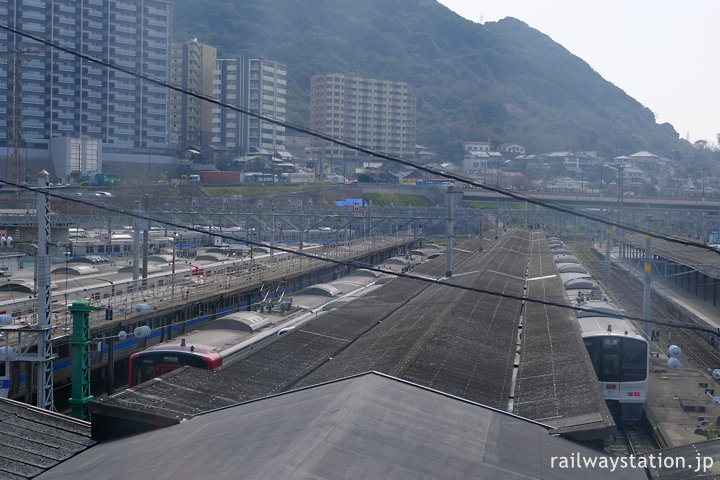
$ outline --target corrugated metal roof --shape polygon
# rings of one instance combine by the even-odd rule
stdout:
[[[516,356],[521,301],[402,278],[396,278],[365,296],[295,329],[254,353],[211,372],[194,369],[180,370],[91,405],[93,412],[104,411],[112,418],[112,409],[154,415],[159,418],[182,419],[207,409],[253,399],[303,386],[308,386],[368,371],[378,371],[492,407],[506,409],[512,396],[511,382]],[[549,309],[529,305],[522,361],[527,367],[518,380],[515,402],[528,418],[557,417],[553,424],[564,427],[575,424],[587,429],[602,429],[612,424],[578,329],[574,314],[559,308]],[[451,282],[522,296],[528,258],[523,253],[543,234],[512,230],[478,254],[476,241],[467,243],[454,254],[456,268]],[[555,273],[555,266],[547,246],[534,249],[544,253],[532,257],[531,288],[539,288],[537,295],[557,299],[564,295],[558,275],[542,279],[550,272]],[[412,273],[429,278],[442,277],[445,271],[445,257],[428,261],[415,268]],[[565,390],[556,390],[547,386],[566,385]]]
[[[90,437],[90,423],[8,399],[0,399],[0,477],[4,479],[32,478],[38,475],[95,444]]]
[[[645,479],[644,471],[637,469],[611,471],[553,468],[552,458],[578,456],[597,457],[599,452],[551,434],[546,426],[380,374],[367,373],[353,377],[290,392],[197,416],[183,423],[144,434],[100,444],[56,467],[37,478],[57,480],[84,478],[120,479],[176,479],[180,478],[247,479],[382,479],[533,478],[573,479],[582,478]]]

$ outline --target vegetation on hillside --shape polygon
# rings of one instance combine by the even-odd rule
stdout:
[[[266,3],[248,0],[174,0],[174,40],[183,42],[193,37],[218,48],[219,57],[241,55],[270,58],[288,65],[288,121],[308,126],[310,78],[315,74],[336,73],[406,82],[414,86],[418,107],[418,143],[429,147],[445,159],[460,160],[460,141],[519,142],[531,153],[563,150],[596,151],[607,158],[645,150],[689,164],[707,164],[715,155],[712,151],[695,149],[668,124],[657,125],[651,111],[602,78],[590,66],[545,35],[512,18],[481,25],[461,18],[434,0],[274,0]]]

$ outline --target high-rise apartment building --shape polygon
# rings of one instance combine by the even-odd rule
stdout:
[[[173,146],[182,150],[192,147],[201,147],[211,142],[212,116],[213,105],[197,98],[177,91],[170,91],[170,127]],[[170,83],[209,96],[213,95],[213,79],[217,54],[217,48],[200,43],[196,37],[188,42],[180,44],[173,44],[171,56]]]
[[[0,31],[0,117],[0,148],[20,144],[26,149],[49,150],[52,137],[64,137],[100,139],[106,152],[142,151],[147,154],[168,150],[168,94],[166,88],[113,69],[4,31]],[[168,79],[171,27],[171,2],[167,0],[0,0],[0,18],[13,27],[99,59],[164,81]]]
[[[413,91],[407,83],[352,77],[339,74],[328,74],[312,76],[311,85],[310,128],[316,131],[395,156],[409,158],[414,156],[416,137],[416,99]],[[357,160],[363,157],[357,152],[313,137],[311,148],[318,161],[349,160]]]
[[[216,63],[214,96],[224,102],[245,108],[252,112],[281,121],[285,121],[286,111],[286,80],[287,72],[284,64],[264,59],[240,58],[218,59]],[[214,107],[213,112],[213,144],[237,150],[239,155],[245,154],[253,148],[277,152],[285,150],[285,128],[223,107]]]

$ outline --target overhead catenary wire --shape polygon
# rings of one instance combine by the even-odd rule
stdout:
[[[5,24],[0,23],[1,29],[108,68],[123,72],[134,77],[261,120],[269,123],[287,128],[363,153],[487,190],[512,198],[553,210],[668,241],[674,243],[701,248],[719,254],[718,250],[705,244],[645,230],[630,225],[600,217],[528,195],[503,189],[497,186],[489,185],[449,172],[430,167],[404,158],[398,157],[298,125],[253,112],[246,108],[225,102],[171,83],[92,56]],[[391,275],[512,299],[562,308],[600,313],[574,306],[495,291],[427,278],[407,273],[394,272],[358,262],[336,260],[248,239],[243,240],[249,244],[340,265],[349,265]],[[59,194],[47,189],[29,186],[7,179],[0,179],[9,186],[30,191],[141,219],[149,220],[164,225],[207,234],[206,230],[176,223],[129,210],[117,208]],[[706,332],[720,336],[720,332],[713,329],[691,325],[679,325],[671,323],[628,316],[624,318],[662,326],[677,327]],[[213,235],[228,240],[238,240],[234,237],[218,233]]]
[[[401,164],[422,171],[454,180],[532,204],[641,234],[679,244],[701,248],[720,254],[718,250],[705,244],[638,228],[632,225],[604,218],[518,192],[503,189],[498,186],[487,184],[450,172],[430,167],[408,159],[391,155],[371,148],[298,125],[254,112],[246,108],[200,93],[152,76],[103,60],[13,27],[0,22],[0,29],[25,37],[39,43],[108,68],[123,72],[129,75],[210,103],[269,123],[287,128],[363,153],[385,160]]]

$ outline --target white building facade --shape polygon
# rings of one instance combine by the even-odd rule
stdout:
[[[218,59],[216,64],[213,95],[223,102],[245,108],[254,113],[283,122],[286,118],[287,70],[284,64],[266,59],[239,58]],[[234,150],[240,155],[244,155],[253,149],[263,149],[272,152],[285,151],[285,128],[281,126],[226,108],[215,106],[213,110],[212,144]]]
[[[17,145],[37,156],[51,159],[50,146],[52,137],[67,137],[100,140],[104,149],[115,153],[143,151],[147,153],[166,152],[168,147],[168,96],[166,88],[60,50],[51,48],[17,35],[0,31],[0,45],[6,46],[0,57],[0,97],[7,100],[0,103],[0,158],[5,148],[12,149]],[[13,27],[108,62],[164,81],[168,79],[171,28],[171,2],[166,0],[114,1],[87,0],[0,0],[0,16]]]
[[[416,96],[408,83],[345,76],[340,74],[328,74],[312,76],[311,86],[310,126],[313,130],[385,153],[404,158],[414,158],[416,145]],[[321,160],[354,160],[367,158],[355,151],[313,137],[311,148],[314,155]]]

